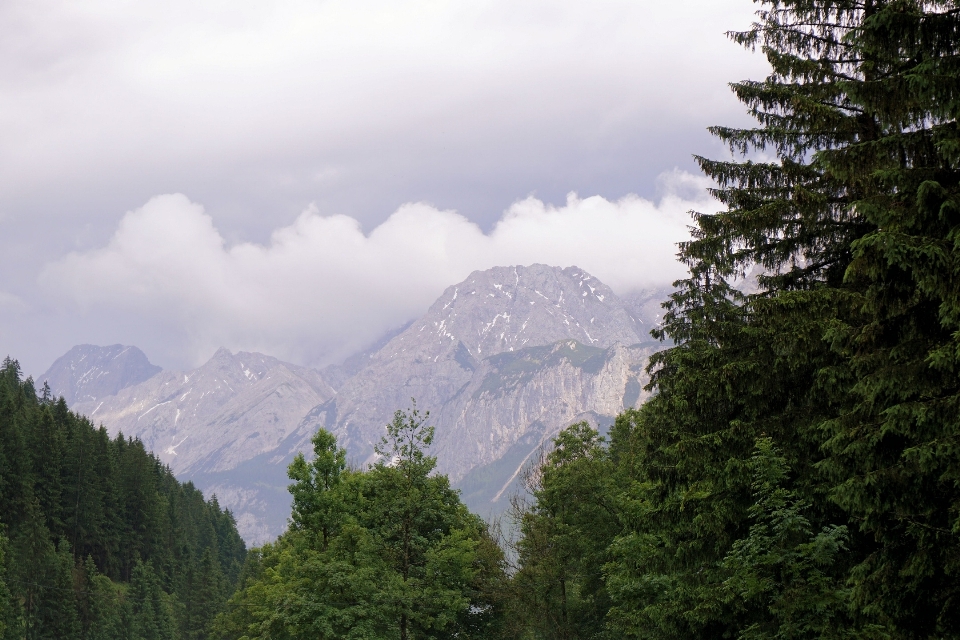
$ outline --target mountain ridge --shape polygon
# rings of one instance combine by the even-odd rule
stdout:
[[[49,384],[54,396],[62,396],[71,406],[78,402],[91,401],[104,397],[114,395],[123,389],[143,382],[161,372],[161,368],[150,363],[146,355],[138,347],[118,344],[103,347],[89,344],[81,344],[73,347],[50,366],[38,379]]]
[[[157,373],[142,382],[119,389],[114,395],[78,402],[75,409],[106,425],[111,432],[138,436],[179,476],[216,495],[233,510],[243,537],[251,544],[266,541],[281,533],[289,507],[286,466],[296,453],[310,451],[310,438],[319,426],[333,431],[353,462],[361,466],[375,461],[373,448],[396,409],[408,408],[412,397],[423,411],[430,410],[436,433],[432,454],[437,456],[440,470],[462,489],[470,507],[481,512],[501,511],[521,463],[558,430],[583,418],[603,429],[622,409],[644,400],[644,364],[659,344],[644,336],[658,319],[643,313],[650,299],[621,300],[604,284],[578,267],[560,268],[539,264],[477,271],[446,290],[420,318],[397,329],[343,363],[316,371],[260,354],[219,349],[206,364],[190,371]]]

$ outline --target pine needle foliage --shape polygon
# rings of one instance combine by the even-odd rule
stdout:
[[[86,418],[70,412],[64,400],[53,398],[46,386],[38,394],[31,378],[23,379],[18,362],[7,357],[0,368],[0,640],[26,639],[87,640],[204,638],[238,578],[246,551],[232,515],[191,485],[179,483],[165,465],[145,450],[142,442],[119,435],[111,438],[103,427],[95,428]]]
[[[834,586],[834,593],[816,595],[831,606],[832,633],[846,636],[939,637],[960,635],[960,483],[960,144],[957,127],[960,90],[960,9],[956,2],[780,0],[763,2],[751,29],[729,34],[736,43],[763,52],[772,70],[764,80],[738,82],[731,87],[757,122],[752,129],[712,128],[733,154],[728,160],[698,159],[724,209],[717,214],[696,214],[692,238],[679,252],[691,272],[671,298],[659,337],[676,345],[653,358],[651,387],[658,395],[639,411],[622,415],[612,442],[627,489],[619,496],[628,526],[615,542],[606,577],[613,604],[607,622],[622,637],[749,636],[761,619],[775,637],[819,637],[831,634],[812,622],[821,610],[809,608],[809,623],[778,618],[776,592],[735,602],[717,586],[731,583],[731,557],[741,557],[760,515],[754,483],[756,442],[769,442],[790,472],[781,489],[804,506],[804,531],[848,532],[828,563],[813,556],[795,560],[808,574],[784,580],[784,590],[801,579]],[[745,294],[733,286],[748,273],[759,272],[756,293]]]

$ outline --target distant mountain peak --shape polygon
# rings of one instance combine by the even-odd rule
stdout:
[[[71,405],[77,402],[90,402],[114,395],[123,389],[143,382],[160,373],[161,368],[150,363],[145,354],[137,347],[118,344],[107,346],[83,344],[75,346],[53,363],[39,380],[48,382],[55,396],[61,396]]]
[[[563,268],[534,264],[529,266],[498,267],[472,273],[462,282],[447,288],[423,317],[389,343],[381,353],[393,359],[410,350],[438,359],[455,352],[461,342],[475,359],[531,346],[538,346],[569,338],[587,344],[606,348],[615,343],[632,344],[643,341],[645,331],[611,289],[577,266]]]
[[[111,431],[137,436],[183,479],[190,479],[233,509],[244,537],[251,543],[263,542],[280,533],[289,512],[286,466],[297,452],[310,450],[310,438],[320,426],[332,431],[357,466],[375,460],[374,449],[396,410],[407,407],[413,397],[436,429],[432,455],[438,455],[439,469],[464,491],[464,498],[479,509],[502,508],[524,464],[562,428],[581,419],[609,425],[620,410],[643,401],[647,357],[658,347],[646,334],[656,323],[658,292],[646,292],[624,301],[593,275],[574,265],[564,268],[535,264],[478,270],[445,291],[423,316],[392,332],[341,364],[319,372],[258,353],[219,348],[206,363],[190,371],[162,373],[107,398],[79,403],[75,408],[102,423]]]

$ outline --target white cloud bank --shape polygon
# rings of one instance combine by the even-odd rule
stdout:
[[[689,201],[681,197],[692,183],[703,186],[699,179],[677,171],[664,177],[667,194],[657,203],[631,196],[612,202],[598,196],[581,199],[571,193],[564,206],[553,207],[531,197],[513,204],[488,234],[463,216],[421,203],[405,204],[367,235],[355,219],[340,215],[323,217],[310,207],[293,224],[275,230],[268,244],[241,243],[229,246],[203,207],[180,194],[161,195],[125,215],[106,247],[72,254],[46,266],[40,277],[41,287],[62,304],[87,316],[124,317],[152,332],[175,329],[187,336],[173,359],[187,364],[200,362],[219,346],[260,351],[308,365],[346,354],[379,337],[383,332],[423,313],[445,288],[465,278],[471,271],[501,265],[541,263],[584,268],[619,292],[664,285],[683,275],[685,269],[675,260],[676,243],[687,237],[688,209],[711,209],[710,200]]]

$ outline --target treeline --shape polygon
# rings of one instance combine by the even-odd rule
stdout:
[[[734,152],[728,160],[698,159],[724,210],[696,216],[692,240],[680,246],[690,277],[678,282],[657,335],[671,345],[650,361],[652,400],[618,417],[607,442],[584,424],[560,433],[553,449],[528,475],[529,501],[516,503],[520,532],[513,569],[485,543],[489,534],[465,513],[441,477],[429,477],[430,460],[397,454],[398,430],[382,464],[363,472],[345,471],[332,439],[317,441],[320,466],[294,465],[297,527],[256,556],[217,631],[224,638],[749,638],[960,638],[960,126],[960,5],[954,1],[884,0],[769,0],[762,3],[755,26],[731,38],[766,55],[772,69],[768,78],[732,85],[758,124],[752,129],[716,127],[712,132]],[[757,282],[738,286],[751,273]]]
[[[7,358],[0,369],[0,640],[26,639],[83,640],[206,638],[209,625],[233,590],[247,554],[230,512],[221,509],[214,498],[208,502],[191,484],[181,485],[158,459],[144,450],[142,443],[119,434],[115,438],[70,411],[62,399],[54,399],[46,386],[38,393],[31,379],[23,380],[18,363]]]

